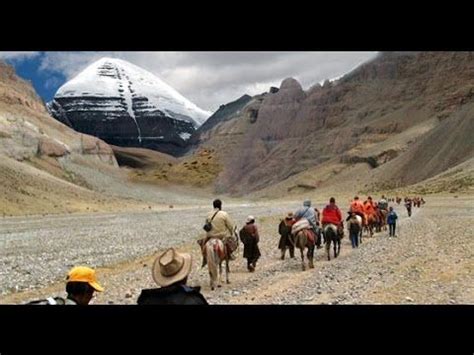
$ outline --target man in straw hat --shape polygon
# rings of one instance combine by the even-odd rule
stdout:
[[[160,255],[155,261],[152,268],[152,275],[154,280],[160,288],[142,290],[137,302],[140,305],[204,305],[208,303],[204,297],[200,292],[200,287],[190,287],[186,285],[188,277],[191,271],[192,265],[192,258],[190,254],[177,252],[174,248],[170,248]]]

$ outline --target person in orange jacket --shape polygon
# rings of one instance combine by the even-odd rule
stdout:
[[[360,216],[363,220],[363,224],[367,224],[366,223],[367,218],[366,217],[364,205],[360,200],[358,196],[355,196],[353,201],[352,201],[350,205],[349,212],[354,212],[355,214]],[[348,221],[350,217],[349,217],[345,220]]]

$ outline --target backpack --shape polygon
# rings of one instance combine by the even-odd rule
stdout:
[[[66,304],[66,300],[64,298],[60,297],[47,297],[49,298],[37,300],[26,303],[26,305],[64,305]]]
[[[220,210],[216,211],[214,215],[212,217],[210,221],[206,221],[206,222],[203,227],[203,229],[207,232],[211,231],[212,229],[212,221],[216,215],[219,211]]]

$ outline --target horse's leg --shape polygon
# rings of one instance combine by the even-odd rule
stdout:
[[[314,264],[313,261],[314,257],[314,253],[315,245],[312,245],[308,247],[308,253],[307,255],[309,264],[309,268],[314,268]]]
[[[229,284],[230,284],[229,277],[230,269],[229,264],[229,260],[230,259],[226,258],[226,283]]]
[[[329,262],[330,260],[330,249],[331,241],[331,237],[328,236],[326,240],[326,249],[328,260]]]
[[[333,246],[334,258],[337,258],[337,238],[336,236],[333,240]]]
[[[217,287],[221,287],[222,285],[222,261],[224,261],[219,259],[219,265],[218,276],[218,280]]]
[[[206,256],[207,262],[210,278],[210,284],[211,290],[215,290],[215,283],[217,276],[217,270],[216,259],[214,251],[212,250],[213,246],[207,246],[206,249]]]
[[[338,239],[338,249],[336,257],[340,254],[341,243],[341,239]]]
[[[302,264],[302,270],[305,271],[304,256],[304,248],[302,248],[300,249]]]

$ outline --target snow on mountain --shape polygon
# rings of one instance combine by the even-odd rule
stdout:
[[[175,118],[179,119],[179,115],[192,118],[197,127],[201,125],[212,113],[201,109],[155,75],[131,63],[120,59],[110,58],[103,58],[90,65],[74,78],[58,89],[55,97],[73,97],[88,96],[111,97],[122,96],[126,99],[128,111],[132,117],[133,114],[132,107],[132,98],[141,96],[148,98],[150,109],[157,108],[168,113],[170,115],[179,114]]]
[[[212,113],[202,110],[152,73],[123,60],[110,58],[102,58],[89,66],[59,89],[52,102],[48,103],[48,108],[54,117],[78,131],[96,136],[113,145],[141,147],[153,149],[176,155],[184,148],[188,139],[197,128],[204,123]]]

